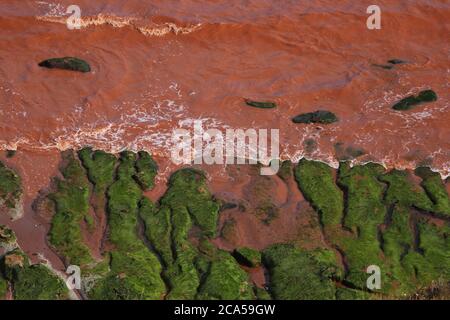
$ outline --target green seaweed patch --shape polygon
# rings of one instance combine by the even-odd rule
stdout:
[[[373,298],[371,294],[369,292],[356,289],[341,287],[342,288],[337,288],[336,293],[336,299],[339,300],[368,300]]]
[[[276,108],[276,103],[272,102],[261,102],[248,99],[245,99],[245,103],[249,106],[262,109],[269,109]]]
[[[416,175],[422,178],[421,186],[423,187],[429,197],[433,202],[435,207],[434,210],[436,213],[441,214],[445,216],[450,217],[450,198],[445,185],[441,178],[440,174],[436,172],[433,172],[430,168],[426,167],[420,167],[415,170]]]
[[[393,170],[379,177],[381,181],[388,183],[388,187],[385,196],[385,202],[389,205],[397,204],[408,208],[411,207],[416,207],[426,211],[433,212],[434,207],[432,202],[420,186],[414,184],[410,171]]]
[[[16,244],[17,239],[15,234],[13,230],[4,225],[0,225],[0,247],[8,247]]]
[[[121,153],[120,164],[117,170],[117,179],[108,189],[109,235],[108,239],[114,248],[110,255],[110,271],[103,279],[99,280],[88,294],[90,298],[95,299],[119,300],[124,299],[161,299],[165,293],[165,285],[161,277],[162,268],[158,259],[143,242],[137,234],[139,204],[142,198],[142,190],[133,178],[136,173],[135,163],[136,159],[136,154],[127,151]]]
[[[395,110],[402,111],[409,110],[418,105],[421,104],[428,102],[432,102],[437,101],[438,98],[436,93],[432,90],[425,90],[420,92],[417,96],[412,95],[405,98],[395,104],[392,108]]]
[[[322,225],[326,227],[339,225],[342,219],[344,208],[343,196],[342,192],[335,183],[331,168],[324,163],[302,159],[300,161],[295,169],[295,177],[300,189],[305,197],[319,214]]]
[[[289,300],[326,300],[335,299],[336,288],[330,276],[330,266],[317,258],[310,252],[300,249],[288,244],[278,244],[271,246],[263,251],[263,260],[270,273],[270,290],[271,294],[274,299]]]
[[[384,168],[380,165],[370,163],[363,166],[356,166],[351,169],[348,162],[340,164],[338,175],[338,183],[344,190],[346,201],[346,209],[343,221],[343,227],[352,232],[352,236],[342,237],[336,240],[339,244],[339,247],[343,250],[346,258],[348,268],[345,280],[355,288],[364,289],[366,286],[367,274],[365,271],[368,266],[373,265],[381,266],[381,270],[386,271],[381,258],[382,254],[378,237],[378,226],[384,222],[386,214],[386,209],[383,203],[383,197],[385,186],[377,178],[384,173]]]
[[[0,275],[0,300],[4,300],[8,291],[8,283],[6,279],[5,280],[1,274]]]
[[[49,300],[68,299],[68,290],[64,282],[47,267],[41,264],[30,265],[28,258],[19,248],[6,254],[1,261],[1,267],[7,279],[12,283],[13,291],[13,298],[16,300]]]
[[[61,69],[86,73],[91,71],[90,65],[85,61],[81,59],[73,57],[64,57],[60,58],[54,58],[48,59],[43,61],[38,64],[39,66],[51,69],[55,68],[57,69]]]
[[[185,208],[194,221],[197,226],[201,228],[202,232],[209,237],[216,237],[217,222],[220,206],[219,202],[214,199],[208,189],[206,183],[206,178],[203,172],[193,169],[188,168],[179,170],[172,175],[169,181],[169,187],[168,191],[161,200],[161,206],[167,206],[174,210],[181,208]]]
[[[21,178],[12,170],[8,168],[0,161],[0,207],[4,206],[9,209],[13,209],[16,208],[22,196]]]
[[[117,160],[115,156],[100,150],[93,151],[91,148],[84,148],[78,152],[79,157],[82,162],[83,166],[86,168],[89,180],[94,184],[94,192],[98,195],[104,194],[109,186],[113,183],[115,167]]]
[[[225,300],[254,299],[254,293],[246,272],[242,270],[230,254],[224,251],[218,251],[215,258],[211,262],[209,270],[204,281],[200,287],[196,299],[209,300],[214,299]]]
[[[257,250],[246,247],[242,247],[234,250],[233,255],[240,264],[249,267],[253,268],[259,266],[261,263],[261,253]]]
[[[63,155],[66,166],[62,169],[63,179],[55,179],[56,191],[48,196],[55,204],[55,213],[52,219],[49,234],[49,241],[63,257],[67,264],[75,264],[80,266],[84,266],[94,261],[93,260],[89,249],[83,241],[81,229],[81,224],[89,214],[89,184],[85,172],[77,158],[75,158],[72,152],[68,152]]]
[[[327,124],[333,123],[338,121],[338,120],[337,116],[333,113],[329,111],[323,110],[317,110],[317,111],[306,113],[301,114],[291,119],[295,123],[301,123],[308,124],[312,123]]]
[[[138,154],[138,158],[136,162],[136,173],[135,178],[136,180],[144,191],[152,189],[154,186],[154,180],[157,174],[158,168],[157,163],[153,159],[150,154],[144,151],[140,151]]]

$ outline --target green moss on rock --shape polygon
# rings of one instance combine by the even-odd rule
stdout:
[[[91,71],[90,65],[85,61],[81,59],[73,57],[64,57],[62,58],[53,58],[42,61],[38,65],[42,67],[53,69],[53,68],[66,70],[77,71],[85,73]]]
[[[312,123],[329,124],[335,122],[339,121],[338,120],[337,116],[333,113],[329,111],[323,110],[317,110],[317,111],[301,114],[293,118],[292,121],[295,123],[301,123],[308,124]]]

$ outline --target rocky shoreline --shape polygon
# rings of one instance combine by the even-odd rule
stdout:
[[[296,198],[290,207],[278,200],[272,178],[260,177],[256,166],[247,166],[251,178],[250,189],[236,199],[211,193],[205,173],[196,168],[183,168],[172,174],[164,195],[157,201],[151,201],[145,194],[154,187],[158,166],[148,153],[126,151],[118,155],[85,148],[77,152],[69,150],[63,153],[60,168],[62,176],[54,179],[51,186],[35,206],[36,214],[48,216],[51,224],[47,242],[64,262],[65,266],[77,265],[81,268],[82,282],[81,297],[89,299],[402,299],[415,297],[440,283],[442,293],[450,279],[449,242],[450,220],[450,198],[440,175],[423,166],[413,171],[388,170],[373,163],[352,167],[344,160],[336,171],[324,163],[303,159],[298,163],[284,162],[277,178],[288,186],[297,185],[297,191],[305,200]],[[2,240],[6,249],[1,258],[0,296],[6,296],[9,287],[13,299],[53,299],[68,298],[68,292],[52,274],[45,275],[50,280],[36,281],[32,290],[16,291],[21,285],[21,279],[32,279],[36,273],[43,277],[41,267],[29,264],[25,254]],[[248,217],[268,230],[281,227],[290,237],[284,241],[274,240],[264,245],[250,245],[240,240],[243,217]],[[19,176],[3,165],[0,194],[4,201],[19,200],[22,188]],[[366,288],[367,268],[370,264],[380,266],[383,285],[378,291]],[[290,223],[281,223],[290,215],[301,220],[292,233]],[[11,258],[16,256],[25,262],[12,265],[19,277],[11,276]],[[262,282],[254,279],[257,269],[266,273]],[[8,214],[9,208],[3,208],[0,214]],[[440,298],[435,289],[433,298]],[[236,165],[236,170],[248,170]]]

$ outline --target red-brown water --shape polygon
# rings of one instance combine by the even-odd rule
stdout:
[[[0,149],[20,149],[18,155],[10,162],[25,178],[27,199],[33,199],[56,173],[59,159],[56,151],[88,145],[114,152],[126,149],[147,150],[156,155],[161,167],[161,182],[175,167],[169,159],[171,131],[182,125],[188,129],[193,120],[202,119],[205,128],[253,128],[280,129],[281,157],[296,160],[306,155],[304,141],[311,138],[317,141],[318,149],[307,156],[336,165],[334,147],[336,143],[363,148],[368,153],[358,161],[377,161],[389,167],[412,168],[420,164],[429,164],[444,176],[450,175],[449,51],[450,3],[446,0],[428,0],[376,1],[382,11],[382,30],[367,30],[367,8],[373,1],[341,0],[296,1],[252,0],[230,1],[224,0],[196,1],[140,0],[76,1],[82,11],[83,24],[81,30],[69,30],[65,24],[65,9],[75,1],[2,0],[0,6]],[[49,57],[75,56],[87,60],[93,69],[88,74],[39,68],[37,63]],[[396,112],[390,107],[401,98],[429,87],[439,95],[439,100],[407,112]],[[324,108],[335,113],[341,121],[327,126],[294,124],[290,121],[294,115]],[[221,166],[203,167],[210,173],[212,189],[220,191],[233,184]],[[278,109],[262,110],[245,106],[243,98],[276,101]],[[408,62],[388,70],[374,66],[395,58]],[[157,199],[165,190],[158,187],[150,196]]]

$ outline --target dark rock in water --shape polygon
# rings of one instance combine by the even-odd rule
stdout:
[[[248,106],[257,107],[255,108],[269,109],[277,107],[275,106],[277,105],[273,102],[259,102],[247,99],[245,101]]]
[[[318,111],[307,113],[301,114],[293,118],[292,121],[295,123],[306,123],[304,124],[314,123],[329,124],[338,121],[338,119],[335,114],[329,111],[321,110],[316,110]]]
[[[15,156],[16,152],[16,150],[7,150],[6,152],[6,156],[7,158],[11,158]]]
[[[428,102],[432,102],[437,100],[437,96],[435,92],[432,90],[425,90],[420,92],[417,96],[409,96],[403,99],[397,103],[392,107],[395,110],[403,111],[412,109],[413,107],[422,103]]]
[[[406,63],[406,61],[399,59],[390,59],[392,60],[388,60],[388,63],[395,65],[398,64],[402,64]]]
[[[393,69],[393,65],[386,65],[374,64],[373,66],[388,70]]]
[[[54,68],[75,71],[84,72],[88,72],[92,71],[89,65],[86,61],[76,58],[72,57],[64,57],[62,58],[54,58],[42,61],[39,64],[40,67],[44,67],[52,69]]]

